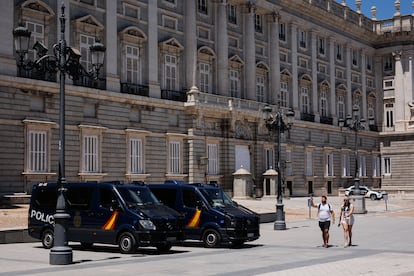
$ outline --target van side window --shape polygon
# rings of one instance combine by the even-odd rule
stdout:
[[[99,205],[100,207],[110,209],[112,206],[113,208],[113,202],[117,202],[116,198],[112,190],[113,189],[105,188],[100,188],[100,197],[99,201],[100,203]]]
[[[34,201],[34,206],[32,207],[39,209],[54,209],[56,208],[57,200],[57,189],[41,188],[39,188],[36,193],[36,198]]]
[[[91,204],[92,200],[93,189],[92,188],[84,187],[70,187],[66,192],[66,197],[69,210],[70,209],[82,210],[86,210],[90,209]]]
[[[169,207],[174,208],[176,207],[176,198],[177,190],[175,189],[152,189],[152,191],[159,201],[165,205]]]
[[[183,203],[186,207],[195,208],[197,207],[197,202],[199,199],[199,198],[195,192],[196,191],[183,189]]]

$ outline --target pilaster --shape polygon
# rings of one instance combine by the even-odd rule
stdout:
[[[279,33],[279,15],[275,12],[272,16],[269,24],[270,26],[270,35],[269,39],[270,43],[269,49],[270,57],[270,81],[269,102],[275,104],[279,100],[281,100],[280,89],[280,56]]]
[[[404,77],[402,61],[402,51],[398,51],[393,53],[394,58],[395,62],[395,76],[394,83],[395,89],[394,88],[395,97],[395,131],[397,132],[405,130],[405,120],[404,111],[406,104],[404,89]]]
[[[350,115],[352,115],[352,104],[353,106],[352,99],[352,87],[351,70],[352,72],[351,66],[352,62],[351,57],[351,48],[349,44],[345,45],[346,53],[345,61],[346,63],[346,86],[347,90],[346,94],[346,112],[345,116]]]
[[[367,105],[367,96],[366,77],[366,53],[363,51],[362,50],[361,57],[361,78],[362,102],[362,109],[361,116],[367,120],[368,120]]]
[[[217,36],[217,77],[218,83],[217,81],[218,94],[228,96],[230,95],[228,87],[228,43],[227,20],[227,11],[226,7],[227,0],[223,0],[219,1],[217,9],[217,20],[219,28]]]
[[[149,95],[149,96],[155,98],[161,98],[161,93],[159,80],[158,73],[159,60],[158,43],[158,22],[157,1],[148,1],[148,64]]]
[[[245,68],[244,66],[245,86],[245,99],[256,100],[256,87],[255,82],[256,84],[255,51],[255,35],[254,22],[255,6],[252,4],[250,4],[245,7],[244,26],[245,33],[244,40]]]
[[[311,112],[312,114],[312,111],[315,116],[315,122],[319,122],[320,120],[320,115],[318,105],[318,88],[317,67],[317,32],[315,31],[311,31],[311,51],[312,83],[312,108]]]
[[[196,21],[196,1],[185,1],[185,7],[184,11],[185,15],[185,52],[185,89],[189,89],[193,86],[196,86],[196,75],[197,67],[196,69],[197,46]]]
[[[292,67],[292,82],[293,104],[293,108],[295,112],[296,116],[300,116],[299,108],[299,101],[298,80],[298,71],[297,58],[298,60],[297,43],[298,38],[297,35],[297,27],[295,23],[291,23],[291,37],[292,41],[291,43]]]
[[[17,64],[14,55],[15,48],[13,43],[14,41],[12,33],[13,29],[17,26],[17,19],[15,24],[13,18],[14,12],[14,1],[4,1],[1,6],[0,13],[0,41],[3,43],[0,43],[0,74],[9,75],[16,75],[17,71]]]
[[[110,91],[120,91],[120,80],[119,76],[117,72],[118,56],[118,45],[117,26],[116,1],[106,1],[106,25],[105,29],[106,35],[106,51],[105,55],[106,61],[106,89]]]
[[[333,119],[333,124],[337,126],[337,116],[336,107],[337,109],[336,100],[336,87],[335,66],[335,40],[331,37],[329,40],[329,71],[330,81],[329,79],[330,85],[330,97],[329,95],[330,103],[330,112],[331,116]]]

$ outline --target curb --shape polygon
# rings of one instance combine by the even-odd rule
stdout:
[[[0,244],[17,243],[33,242],[37,241],[39,241],[29,236],[28,231],[28,229],[7,229],[3,230],[0,230]]]

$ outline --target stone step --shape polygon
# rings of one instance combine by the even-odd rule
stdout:
[[[31,195],[29,195],[25,193],[16,193],[12,194],[8,194],[0,195],[0,204],[5,205],[14,205],[25,204],[29,204],[30,202]]]

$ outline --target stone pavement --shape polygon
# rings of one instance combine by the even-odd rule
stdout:
[[[353,247],[343,248],[342,228],[331,227],[330,248],[323,248],[320,231],[316,218],[287,221],[287,229],[282,231],[273,231],[273,223],[261,223],[261,239],[248,243],[240,249],[226,247],[207,249],[197,242],[189,242],[173,247],[171,253],[159,254],[153,249],[140,248],[136,254],[120,254],[115,246],[96,245],[91,250],[81,250],[78,243],[69,243],[73,250],[73,264],[62,266],[49,266],[49,251],[42,248],[40,242],[32,243],[0,244],[0,276],[29,275],[50,275],[71,276],[75,274],[84,276],[127,275],[202,275],[239,276],[258,275],[315,276],[328,275],[403,276],[414,275],[414,240],[412,236],[412,227],[414,223],[414,217],[406,216],[406,208],[395,209],[390,217],[377,206],[378,212],[371,211],[366,215],[357,215],[354,230]],[[302,199],[294,203],[301,207]],[[376,205],[384,202],[371,202]],[[287,205],[295,205],[290,201]]]
[[[28,205],[10,205],[8,206],[0,206],[0,243],[17,242],[22,242],[33,241],[27,235],[27,227]],[[401,216],[414,217],[414,199],[404,199],[390,198],[387,202],[387,207],[384,200],[371,201],[370,199],[366,199],[366,208],[368,212],[368,216],[374,215],[379,216]],[[310,213],[307,204],[308,197],[294,197],[283,199],[286,222],[308,219],[316,219],[317,214],[317,210],[313,207]],[[261,215],[262,222],[269,222],[274,220],[276,207],[276,198],[272,197],[266,197],[258,199],[235,199],[238,203],[252,210]],[[342,202],[343,197],[328,197],[328,202],[331,204],[338,216],[339,209]],[[317,203],[320,201],[320,197],[315,197],[313,202]]]
[[[27,275],[87,275],[136,275],[137,273],[147,275],[222,275],[226,276],[261,275],[312,276],[344,274],[351,275],[366,275],[403,276],[414,275],[414,240],[412,236],[412,228],[414,224],[414,200],[391,199],[387,202],[366,200],[367,215],[357,214],[352,247],[343,248],[343,232],[340,227],[332,226],[330,232],[330,247],[326,249],[321,246],[322,242],[320,231],[317,225],[316,208],[312,209],[310,219],[307,204],[307,197],[284,199],[287,229],[282,231],[273,231],[273,223],[261,223],[261,239],[246,244],[242,249],[224,248],[205,249],[199,242],[189,242],[173,247],[171,253],[159,254],[152,248],[140,248],[136,254],[120,254],[116,246],[96,245],[90,250],[82,250],[78,243],[69,243],[73,250],[73,264],[62,266],[49,266],[49,250],[42,249],[40,242],[10,243],[0,244],[0,276]],[[23,225],[16,225],[14,232],[24,228],[27,223],[27,206],[19,206],[19,208],[0,208],[0,225],[5,225],[5,221],[14,222],[24,220]],[[261,214],[274,213],[276,198],[264,198],[262,199],[239,199],[237,202]],[[343,198],[329,196],[328,202],[338,211]],[[0,227],[0,234],[6,231]],[[319,202],[320,198],[315,198],[315,203]]]

